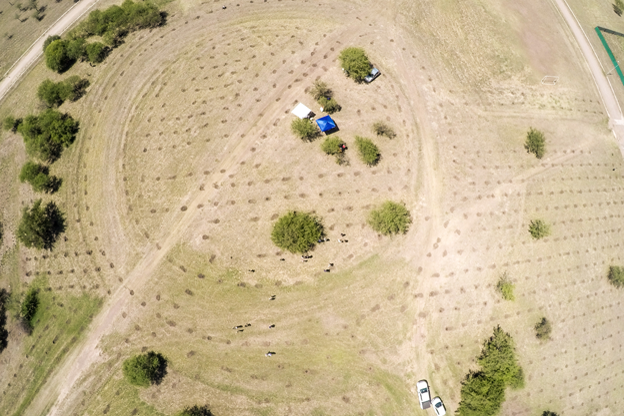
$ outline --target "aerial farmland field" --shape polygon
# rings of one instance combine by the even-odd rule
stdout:
[[[253,0],[240,2],[175,0],[156,4],[164,17],[160,24],[126,33],[98,64],[79,59],[60,74],[48,68],[44,56],[0,102],[0,120],[48,112],[37,91],[44,79],[60,82],[74,76],[89,81],[83,96],[53,107],[80,122],[74,138],[57,160],[40,162],[62,181],[57,191],[39,192],[18,179],[24,163],[35,159],[24,144],[24,128],[2,130],[0,137],[0,289],[9,341],[0,353],[0,415],[178,415],[196,405],[213,415],[434,415],[434,409],[421,409],[415,383],[426,378],[432,394],[443,399],[447,414],[556,415],[618,415],[624,382],[621,324],[623,289],[608,281],[610,266],[623,266],[624,162],[594,78],[555,3],[484,1]],[[501,386],[505,398],[494,412],[469,412],[467,392],[469,375],[487,371],[479,356],[498,326],[513,340],[519,382]],[[20,230],[24,211],[40,199],[54,202],[64,216],[64,229],[50,249],[28,248]],[[321,80],[342,108],[331,115],[339,130],[306,142],[291,130],[294,106],[302,102],[319,118],[326,115],[311,94]],[[275,226],[286,213],[306,213],[323,225],[323,234],[309,251],[294,253],[276,245]],[[166,371],[154,383],[132,384],[126,361],[153,350],[166,358]],[[411,221],[407,231],[387,234],[372,228],[371,214],[388,200],[408,210]],[[371,83],[353,81],[342,68],[341,51],[361,47],[381,75]],[[602,18],[624,33],[610,7],[590,9],[570,1],[584,29]],[[360,159],[356,137],[371,139],[381,156],[374,164]],[[524,147],[528,131],[540,132],[546,142],[540,159]],[[320,148],[326,138],[340,138],[347,148],[337,159]],[[39,306],[24,324],[28,293],[37,293]],[[528,229],[540,219],[548,230],[534,239]],[[551,330],[539,339],[535,327],[545,317]],[[376,135],[374,124],[386,125],[394,134]],[[559,77],[555,85],[542,84],[544,76]],[[118,2],[109,1],[93,6],[102,10]],[[514,295],[500,289],[505,282]]]

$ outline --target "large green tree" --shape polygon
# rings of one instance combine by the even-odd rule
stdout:
[[[275,224],[272,231],[271,238],[276,246],[294,253],[305,253],[312,249],[317,242],[324,236],[324,229],[319,219],[310,214],[292,211],[280,218]]]
[[[17,233],[17,237],[26,247],[51,250],[53,247],[59,235],[65,231],[65,220],[64,215],[54,202],[48,202],[44,207],[40,199],[34,202],[32,208],[23,208],[22,218],[18,227]]]
[[[123,373],[128,382],[136,386],[147,387],[153,384],[159,384],[167,373],[167,360],[162,354],[150,351],[145,354],[136,355],[124,361],[123,366]]]
[[[32,115],[27,116],[18,127],[18,132],[22,134],[26,147],[27,153],[32,156],[48,162],[53,162],[59,158],[64,147],[68,147],[74,140],[80,124],[70,116],[49,108],[38,116]]]
[[[347,76],[351,77],[357,82],[362,82],[366,76],[371,72],[371,64],[364,50],[356,47],[350,47],[341,51],[339,58],[341,65]]]
[[[70,56],[67,49],[68,42],[60,39],[51,42],[45,49],[45,59],[47,67],[59,73],[61,73],[67,70],[73,65],[74,61]]]

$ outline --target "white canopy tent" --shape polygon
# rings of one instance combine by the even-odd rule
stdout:
[[[294,109],[291,113],[295,115],[301,119],[307,118],[310,116],[311,110],[303,104],[299,103]]]

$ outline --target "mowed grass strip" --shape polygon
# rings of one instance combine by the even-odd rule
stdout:
[[[47,282],[40,277],[35,283],[40,289],[38,296],[40,302],[37,312],[33,318],[34,328],[32,334],[24,339],[23,343],[24,349],[23,354],[28,357],[24,366],[20,371],[19,377],[14,378],[7,388],[0,405],[0,413],[7,415],[21,415],[38,392],[42,385],[69,351],[81,338],[92,318],[102,305],[102,300],[86,294],[77,296],[47,290]]]

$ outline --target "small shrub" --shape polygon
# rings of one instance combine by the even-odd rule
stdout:
[[[318,100],[318,102],[323,109],[323,111],[329,114],[333,114],[341,110],[343,108],[336,101],[334,98],[326,99],[328,98],[323,97],[322,98]]]
[[[293,253],[305,253],[311,250],[318,241],[324,237],[324,229],[319,219],[309,214],[292,211],[280,218],[275,224],[272,231],[271,238],[274,244],[278,247]]]
[[[624,268],[617,266],[610,266],[608,274],[608,278],[611,283],[615,286],[619,288],[624,286]]]
[[[331,99],[333,95],[332,91],[324,81],[316,80],[313,85],[310,91],[311,94],[316,101],[318,101],[322,98]]]
[[[543,133],[535,129],[531,128],[527,134],[527,136],[525,144],[525,148],[528,153],[533,153],[538,159],[542,158],[545,152],[545,139]]]
[[[124,376],[130,384],[142,387],[147,387],[153,384],[159,384],[167,373],[167,360],[162,354],[150,351],[145,354],[138,355],[125,360],[123,364],[123,372]]]
[[[185,408],[183,411],[178,414],[178,416],[213,416],[212,412],[210,410],[207,406],[199,406],[195,405],[195,406]]]
[[[291,129],[294,134],[301,139],[305,141],[312,141],[316,138],[320,136],[320,131],[316,125],[312,121],[308,119],[297,119],[299,118],[293,120],[291,124]]]
[[[17,237],[26,247],[51,250],[59,235],[65,231],[65,222],[64,215],[54,202],[49,202],[42,208],[40,198],[33,205],[30,209],[24,208],[22,214],[22,218],[18,227],[17,233]]]
[[[34,326],[33,319],[38,309],[39,305],[38,290],[32,286],[27,292],[23,301],[20,308],[20,316],[26,328],[31,330]]]
[[[22,183],[27,182],[32,185],[34,192],[40,192],[53,193],[57,191],[61,183],[61,179],[54,176],[50,176],[48,167],[43,165],[28,161],[23,166],[19,175],[19,179]]]
[[[503,299],[511,301],[515,300],[514,292],[515,286],[508,277],[507,273],[504,273],[500,278],[497,284],[496,288],[503,298]]]
[[[541,340],[546,340],[550,339],[550,334],[552,330],[550,322],[544,317],[535,325],[536,337]]]
[[[352,78],[357,82],[362,82],[366,76],[370,73],[371,68],[371,64],[364,50],[356,47],[349,47],[340,52],[339,58],[341,65],[347,76]]]
[[[17,132],[17,129],[21,123],[21,119],[16,119],[12,116],[7,116],[3,121],[3,129],[7,131],[10,131],[14,133]]]
[[[356,136],[355,141],[356,146],[361,159],[366,165],[371,166],[376,165],[379,161],[381,156],[380,152],[378,148],[370,139]]]
[[[534,239],[539,239],[544,238],[550,235],[550,227],[547,223],[540,219],[532,220],[529,225],[529,231],[531,235]]]
[[[412,220],[411,219],[410,213],[404,205],[389,201],[386,201],[379,209],[371,211],[368,218],[369,225],[376,231],[384,235],[399,234],[405,234],[408,230]]]
[[[383,122],[381,121],[380,121],[373,124],[373,131],[379,136],[384,136],[390,139],[396,138],[396,134],[392,128]]]

